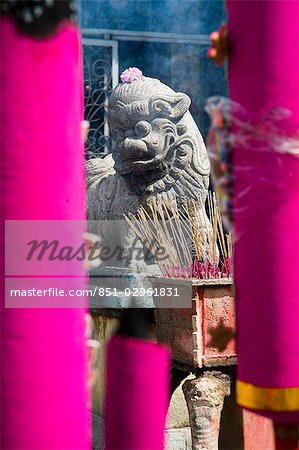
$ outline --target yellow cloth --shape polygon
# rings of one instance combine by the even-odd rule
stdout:
[[[237,401],[240,406],[263,411],[295,411],[299,410],[299,387],[283,388],[268,388],[255,386],[249,383],[237,381]]]

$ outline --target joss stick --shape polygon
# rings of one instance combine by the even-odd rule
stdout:
[[[167,264],[156,261],[162,272],[165,276],[183,277],[191,275],[192,249],[195,251],[192,265],[195,277],[219,277],[218,257],[217,242],[219,242],[221,255],[224,259],[224,274],[229,275],[230,269],[230,260],[232,253],[232,243],[230,235],[225,235],[218,200],[216,194],[208,193],[207,198],[207,207],[211,225],[208,223],[202,197],[197,204],[194,199],[186,200],[179,208],[168,200],[164,199],[150,205],[148,210],[142,207],[133,215],[125,216],[125,220],[143,243],[147,246],[157,250],[162,247],[166,250],[168,260]]]

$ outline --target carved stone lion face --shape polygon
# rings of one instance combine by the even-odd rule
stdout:
[[[210,168],[205,147],[198,129],[189,112],[190,100],[186,94],[176,93],[170,88],[155,80],[144,77],[140,80],[135,81],[130,85],[119,85],[111,95],[109,110],[109,118],[113,143],[113,149],[112,154],[115,161],[114,170],[143,187],[143,192],[162,191],[175,184],[179,190],[180,180],[184,171],[187,185],[191,183],[190,192],[196,188],[206,188]]]
[[[174,163],[175,155],[173,144],[177,138],[176,126],[169,120],[160,118],[156,118],[151,121],[147,120],[143,120],[137,121],[135,125],[125,130],[118,128],[113,129],[112,133],[112,137],[115,143],[115,151],[112,153],[115,161],[115,168],[121,175],[132,174],[141,178],[145,181],[157,180],[165,177],[170,171]]]

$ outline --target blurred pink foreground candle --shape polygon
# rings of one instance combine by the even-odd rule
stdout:
[[[239,405],[271,418],[277,423],[299,423],[299,335],[298,331],[299,311],[299,156],[274,151],[273,144],[266,133],[264,151],[255,149],[261,146],[256,136],[242,146],[234,147],[234,223],[237,240],[234,247],[234,262],[237,316],[237,340],[238,362],[237,397]],[[292,114],[280,123],[280,130],[286,141],[298,133],[299,125],[299,35],[298,31],[299,15],[299,1],[238,1],[228,0],[228,30],[230,50],[229,59],[229,83],[231,99],[247,109],[254,123],[258,123],[262,115],[276,108],[284,108]],[[293,144],[298,147],[298,135]]]
[[[1,198],[2,220],[83,220],[85,208],[84,201],[83,145],[80,127],[82,116],[81,46],[77,26],[66,19],[54,33],[44,38],[35,38],[18,31],[13,21],[8,17],[1,20],[1,87],[2,91],[1,106]],[[84,308],[12,309],[4,307],[4,276],[1,280],[1,416],[2,436],[1,449],[78,449],[82,450],[90,448],[89,427],[89,417],[87,405],[87,380],[86,355],[84,341]],[[4,226],[1,222],[1,265],[4,273]],[[67,283],[69,288],[74,287],[75,280],[70,278]],[[85,273],[82,265],[81,279],[83,286]],[[67,269],[71,272],[71,261]]]

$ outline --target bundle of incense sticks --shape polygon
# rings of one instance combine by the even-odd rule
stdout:
[[[141,207],[135,215],[131,214],[123,216],[128,224],[145,246],[150,249],[155,258],[163,276],[174,278],[190,278],[207,279],[230,278],[232,273],[231,261],[232,257],[232,240],[231,235],[224,232],[218,200],[215,193],[209,192],[206,201],[206,209],[203,199],[195,200],[187,200],[179,207],[166,199],[162,199],[158,202],[150,205],[146,208]]]

